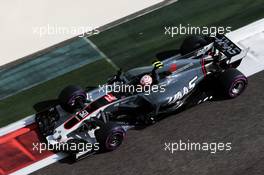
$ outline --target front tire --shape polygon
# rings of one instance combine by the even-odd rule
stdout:
[[[231,99],[231,98],[235,98],[243,93],[244,90],[246,89],[248,81],[246,76],[238,70],[233,68],[229,69],[228,69],[220,75],[219,80],[219,90],[224,97]]]
[[[59,95],[59,101],[63,109],[69,112],[71,112],[75,111],[75,110],[83,107],[85,102],[87,98],[87,94],[86,93],[82,88],[78,86],[70,85],[63,89]]]
[[[100,129],[96,130],[95,133],[96,139],[99,144],[99,147],[101,151],[105,152],[112,151],[118,148],[122,143],[126,133],[124,129],[119,125],[115,123],[111,122],[108,122],[100,127]]]

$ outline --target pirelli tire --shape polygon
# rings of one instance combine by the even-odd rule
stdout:
[[[69,111],[67,112],[72,112],[77,109],[82,107],[84,104],[87,98],[87,95],[85,91],[81,87],[73,85],[71,85],[64,88],[59,95],[58,99],[59,99],[60,104],[64,110]]]
[[[101,152],[107,152],[115,150],[121,145],[124,139],[126,133],[124,129],[119,125],[113,122],[109,122],[99,127],[101,128],[95,131],[95,133],[96,139],[99,144],[99,148]]]
[[[226,98],[232,99],[230,98],[235,98],[242,94],[246,88],[248,83],[247,77],[242,73],[238,70],[234,68],[229,68],[231,69],[228,69],[219,75],[218,82],[219,86],[218,89],[221,95],[222,95]]]

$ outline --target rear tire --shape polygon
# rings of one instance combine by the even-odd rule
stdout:
[[[221,92],[222,95],[224,95],[224,97],[229,98],[229,99],[234,98],[242,94],[245,89],[246,89],[247,85],[247,77],[242,73],[238,70],[233,68],[229,68],[231,69],[227,69],[225,72],[221,73],[221,74],[218,80],[219,82],[219,87],[218,91]]]
[[[195,35],[194,36],[190,36],[185,39],[182,44],[180,50],[182,55],[185,55],[194,51],[208,44],[207,43],[207,42],[203,36]]]
[[[96,139],[99,144],[99,147],[100,151],[105,152],[112,151],[118,148],[122,143],[126,133],[124,129],[119,125],[115,123],[111,122],[109,122],[100,127],[100,129],[96,130],[95,133]]]
[[[81,87],[77,86],[70,85],[63,89],[59,95],[59,101],[63,109],[69,112],[73,112],[75,110],[82,107],[84,104],[87,98],[87,94],[86,93]]]

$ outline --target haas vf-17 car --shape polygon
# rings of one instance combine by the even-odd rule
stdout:
[[[247,84],[247,80],[246,76],[236,69],[245,55],[244,52],[224,35],[216,35],[215,37],[199,36],[193,36],[186,38],[178,50],[170,50],[157,54],[157,58],[151,66],[135,68],[125,72],[120,71],[114,76],[104,85],[93,89],[89,88],[85,90],[77,86],[69,86],[63,89],[59,96],[59,104],[51,107],[37,114],[36,119],[40,132],[47,142],[54,145],[60,144],[87,143],[97,145],[92,149],[67,150],[75,159],[79,159],[85,156],[98,151],[110,151],[114,150],[120,146],[128,129],[130,128],[143,127],[154,123],[163,117],[177,110],[201,103],[202,102],[216,98],[232,99],[240,95],[245,89]],[[143,91],[117,91],[113,90],[112,86],[144,87],[148,86],[152,90],[147,93]],[[155,86],[155,91],[151,88]]]

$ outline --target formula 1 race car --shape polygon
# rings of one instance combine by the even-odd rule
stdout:
[[[59,105],[54,106],[36,114],[36,122],[42,135],[49,144],[53,145],[64,144],[68,145],[81,144],[94,144],[86,149],[75,147],[75,150],[66,150],[77,160],[92,153],[100,151],[110,151],[114,150],[120,146],[128,129],[132,127],[143,127],[154,123],[165,116],[175,111],[220,97],[230,99],[239,96],[245,89],[247,85],[247,80],[246,76],[236,69],[245,55],[244,52],[224,35],[216,35],[215,37],[201,36],[192,36],[185,39],[179,50],[175,50],[167,51],[157,54],[157,58],[151,66],[141,67],[132,69],[126,72],[119,71],[116,75],[109,79],[106,84],[93,89],[89,87],[85,90],[77,86],[69,86],[63,89],[59,96]]]

